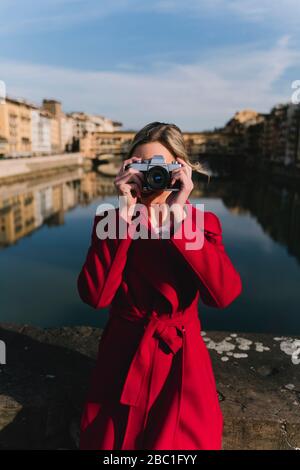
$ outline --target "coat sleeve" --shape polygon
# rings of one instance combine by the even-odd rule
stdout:
[[[185,260],[190,266],[200,293],[200,297],[204,304],[217,308],[224,308],[231,304],[235,298],[239,296],[242,290],[242,284],[240,274],[235,268],[226,252],[222,239],[222,227],[219,218],[212,212],[205,212],[203,217],[204,225],[197,222],[197,218],[192,215],[199,209],[193,208],[191,204],[188,205],[187,217],[190,219],[193,234],[202,229],[203,237],[203,243],[201,248],[188,249],[187,244],[193,242],[193,237],[187,236],[183,226],[187,220],[182,221],[171,235],[169,241],[181,254]],[[180,236],[176,238],[175,236],[181,226]],[[197,238],[195,234],[194,240]]]
[[[96,228],[98,223],[104,215],[96,215],[94,219],[90,245],[87,252],[86,258],[77,279],[77,289],[81,300],[95,308],[103,308],[109,306],[121,283],[123,271],[125,267],[127,259],[127,253],[132,241],[132,237],[120,238],[109,238],[101,239],[97,237]],[[118,209],[116,215],[117,228],[116,232],[118,235]],[[129,224],[125,222],[127,229]]]

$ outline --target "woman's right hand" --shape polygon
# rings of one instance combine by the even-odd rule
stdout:
[[[140,171],[132,168],[125,169],[125,166],[131,163],[142,160],[138,157],[131,157],[131,158],[124,160],[120,169],[114,181],[114,184],[117,190],[118,195],[125,196],[127,203],[127,209],[137,203],[138,198],[140,198],[143,185],[143,177]]]

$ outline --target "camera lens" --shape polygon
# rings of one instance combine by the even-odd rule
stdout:
[[[163,189],[167,187],[168,187],[169,181],[170,180],[169,173],[166,169],[160,166],[156,166],[149,169],[145,175],[148,186],[152,189]]]

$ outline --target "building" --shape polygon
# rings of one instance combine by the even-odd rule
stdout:
[[[33,108],[34,110],[36,106],[24,100],[15,99],[8,97],[0,103],[0,155],[7,155],[12,157],[21,156],[27,156],[31,154],[31,141],[32,137],[31,126],[31,112]]]
[[[285,142],[284,163],[286,165],[300,163],[298,152],[299,148],[299,142],[300,110],[300,105],[290,103],[287,107],[286,118],[286,138]]]
[[[52,123],[53,119],[50,113],[41,109],[37,108],[31,110],[31,141],[32,143],[31,148],[31,152],[34,156],[51,154],[52,150],[52,143],[51,139],[52,135]]]
[[[41,107],[35,104],[30,103],[25,100],[8,98],[1,99],[0,106],[0,156],[7,156],[11,157],[36,155],[57,154],[68,152],[78,151],[80,146],[80,140],[84,138],[87,134],[91,134],[95,132],[103,132],[112,133],[119,130],[122,126],[122,122],[114,121],[102,115],[95,115],[82,112],[63,113],[61,102],[53,99],[44,99]]]
[[[51,99],[43,99],[42,109],[49,113],[52,118],[51,127],[51,145],[52,153],[60,153],[64,151],[62,144],[62,139],[61,122],[63,114],[62,109],[61,102]]]
[[[6,117],[7,107],[5,106],[5,102],[1,102],[0,105],[0,157],[8,154],[9,150],[9,135],[8,128],[6,124]]]
[[[299,119],[297,126],[298,143],[297,144],[296,161],[296,163],[299,167],[300,165],[300,121]]]
[[[129,149],[136,132],[132,131],[124,131],[120,130],[118,131],[111,132],[104,131],[86,132],[80,140],[80,150],[86,157],[93,158],[108,154],[121,155],[125,155]],[[227,146],[227,137],[220,133],[216,134],[212,133],[194,132],[184,132],[183,135],[187,151],[191,158],[197,160],[197,158],[200,154],[210,150],[223,149]]]
[[[299,105],[289,103],[284,104],[279,104],[273,107],[265,122],[263,134],[263,155],[266,160],[286,165],[299,163],[299,136],[300,114],[300,109]]]
[[[69,115],[73,120],[73,134],[74,138],[78,140],[78,141],[84,137],[86,133],[90,133],[94,132],[95,128],[95,125],[89,119],[87,114],[83,112],[71,112],[73,113],[69,113]]]
[[[99,115],[88,114],[83,112],[73,112],[68,114],[73,118],[74,125],[73,132],[75,138],[81,140],[87,133],[102,132],[113,132],[118,131],[122,126],[122,122],[114,121],[103,116]]]
[[[73,151],[74,137],[73,131],[74,127],[74,122],[72,117],[68,114],[63,114],[61,117],[60,125],[61,139],[61,149],[64,153],[65,152]]]
[[[128,150],[131,142],[136,132],[130,131],[102,132],[96,131],[98,132],[86,132],[80,140],[80,150],[86,157],[93,158],[100,156],[104,154],[111,154],[120,155],[125,154]]]
[[[264,123],[266,115],[250,109],[246,109],[241,111],[236,112],[234,116],[226,124],[222,130],[222,133],[228,137],[227,146],[227,153],[233,155],[240,155],[245,156],[250,155],[255,157],[261,155],[262,151],[262,135]]]
[[[79,112],[63,113],[61,102],[54,99],[44,99],[41,107],[22,99],[15,99],[8,97],[0,100],[0,156],[8,156],[12,157],[38,155],[60,154],[66,152],[81,151],[86,157],[94,158],[109,154],[120,155],[126,155],[135,134],[135,130],[123,131],[121,122],[115,121],[102,115]],[[227,155],[249,157],[253,162],[262,161],[268,161],[284,165],[300,165],[300,104],[285,103],[274,106],[269,113],[259,113],[251,109],[246,109],[236,112],[223,128],[200,132],[183,132],[184,139],[187,151],[192,160],[198,160],[201,155]]]

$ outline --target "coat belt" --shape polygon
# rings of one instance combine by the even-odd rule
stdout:
[[[175,355],[182,347],[181,377],[179,397],[179,403],[176,424],[176,431],[179,419],[185,368],[184,361],[185,356],[186,326],[193,320],[198,319],[198,313],[194,306],[190,306],[181,312],[175,317],[169,317],[160,315],[156,312],[152,310],[151,315],[142,320],[146,320],[146,324],[144,324],[144,333],[130,365],[122,390],[120,399],[120,403],[131,406],[139,406],[141,395],[143,388],[143,383],[147,376],[151,364],[154,359],[155,341],[153,338],[160,339],[168,346],[170,352]],[[128,313],[123,316],[128,318]],[[119,316],[120,312],[116,314]]]

